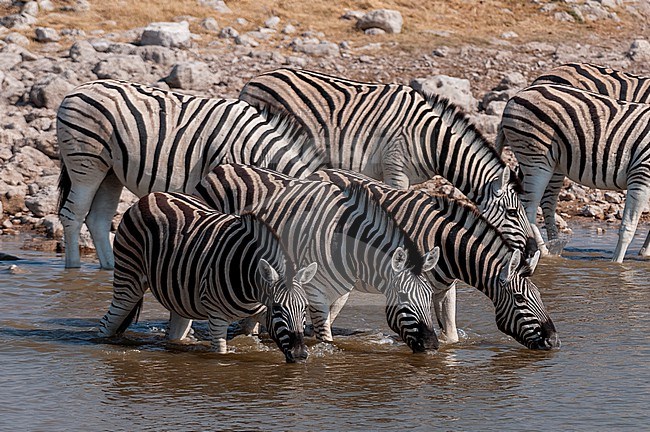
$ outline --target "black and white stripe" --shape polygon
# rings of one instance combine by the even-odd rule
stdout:
[[[443,176],[471,200],[491,222],[506,229],[516,229],[532,237],[531,227],[518,197],[519,183],[495,150],[470,122],[463,112],[445,99],[432,95],[428,99],[410,87],[396,84],[372,84],[353,81],[310,71],[279,69],[251,79],[242,90],[240,98],[255,106],[267,108],[272,112],[290,114],[297,120],[326,159],[328,167],[352,170],[382,181],[400,189],[428,180],[437,175]],[[532,240],[527,256],[532,256],[538,247]]]
[[[342,190],[330,183],[299,180],[262,168],[232,164],[225,164],[216,167],[197,187],[197,193],[216,209],[226,212],[252,212],[271,226],[278,234],[291,259],[297,263],[318,262],[318,270],[312,282],[305,287],[309,302],[311,315],[317,337],[326,341],[332,341],[331,328],[332,318],[338,314],[342,299],[347,297],[358,280],[385,294],[387,299],[387,320],[391,329],[398,333],[414,352],[438,347],[431,314],[432,290],[423,275],[433,268],[438,258],[438,247],[422,255],[414,243],[395,223],[388,213],[372,200],[363,188],[353,187]]]
[[[355,183],[362,184],[383,207],[392,214],[399,226],[416,241],[419,248],[425,250],[435,244],[441,247],[441,257],[435,269],[427,275],[434,289],[434,305],[442,331],[440,339],[447,342],[456,342],[458,338],[455,318],[456,284],[458,280],[475,287],[485,294],[494,304],[498,328],[531,349],[547,349],[559,346],[559,341],[552,321],[545,309],[538,289],[528,278],[539,256],[538,251],[530,269],[521,258],[521,249],[513,246],[504,236],[472,208],[444,197],[433,197],[420,191],[402,191],[391,188],[379,182],[349,171],[328,169],[318,171],[308,178],[331,182],[343,188]]]
[[[536,85],[526,88],[510,99],[504,112],[497,142],[498,149],[509,144],[518,159],[523,177],[524,193],[522,197],[530,221],[534,225],[536,210],[546,190],[558,191],[565,176],[578,183],[594,188],[628,191],[617,245],[613,257],[614,261],[621,262],[632,239],[640,216],[650,197],[650,105],[621,101],[602,95],[563,85]],[[557,192],[547,196],[544,205],[545,221],[549,239],[556,238],[557,232],[553,219],[547,216],[554,215],[557,202]],[[648,248],[643,248],[640,254],[650,255]],[[537,229],[538,243],[544,243]]]
[[[293,126],[291,121],[278,116],[268,119],[247,103],[238,100],[212,99],[176,93],[133,83],[105,80],[81,85],[66,96],[57,112],[57,135],[60,149],[62,169],[60,183],[61,196],[59,213],[63,224],[66,244],[66,267],[80,266],[78,242],[81,226],[85,221],[93,237],[102,268],[112,268],[113,260],[109,237],[110,224],[115,212],[123,185],[139,196],[154,191],[187,192],[216,164],[226,161],[263,165],[299,177],[306,176],[320,165],[319,158],[314,156],[313,147],[307,147],[299,127]]]
[[[306,359],[308,353],[303,340],[307,301],[302,285],[308,282],[316,271],[316,264],[312,264],[297,272],[273,231],[253,214],[238,216],[223,214],[212,209],[199,199],[178,193],[152,193],[143,197],[126,212],[117,232],[115,243],[115,262],[113,300],[107,313],[100,322],[100,333],[106,337],[122,333],[138,315],[145,292],[149,288],[160,303],[169,310],[186,319],[208,319],[213,348],[220,353],[226,353],[226,333],[230,322],[267,311],[267,329],[289,362]]]

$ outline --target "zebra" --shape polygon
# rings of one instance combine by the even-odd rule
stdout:
[[[310,314],[317,339],[327,342],[333,342],[331,330],[332,317],[337,316],[343,301],[359,280],[387,296],[386,316],[388,324],[414,352],[437,349],[439,345],[433,324],[431,309],[433,292],[423,275],[433,269],[440,256],[437,245],[422,255],[412,240],[396,225],[394,220],[360,187],[341,189],[329,183],[298,180],[265,168],[232,164],[223,164],[216,167],[197,185],[195,193],[216,209],[228,213],[254,212],[277,232],[291,259],[297,263],[313,261],[318,263],[318,270],[311,283],[306,288]]]
[[[137,320],[146,290],[150,288],[157,300],[167,309],[187,319],[208,319],[213,349],[219,353],[227,353],[226,335],[229,323],[238,319],[267,311],[267,325],[270,335],[284,354],[287,362],[304,361],[308,354],[304,341],[304,331],[307,303],[303,285],[309,282],[316,272],[317,264],[313,263],[297,271],[271,228],[253,214],[227,215],[214,210],[197,198],[185,194],[156,192],[145,195],[126,212],[118,228],[115,243],[115,261],[113,297],[109,310],[99,323],[100,335],[107,337],[123,333],[133,320]]]
[[[537,251],[532,268],[524,263],[521,252],[472,207],[444,197],[434,197],[418,190],[400,191],[370,178],[345,170],[327,169],[315,172],[307,179],[331,182],[342,188],[348,187],[354,183],[362,184],[383,207],[392,214],[396,221],[417,243],[420,248],[425,250],[434,244],[441,247],[441,257],[434,271],[427,274],[429,281],[434,288],[434,305],[442,331],[438,339],[450,343],[459,341],[455,320],[456,284],[459,280],[480,290],[494,303],[496,322],[499,329],[530,349],[548,349],[561,346],[554,324],[543,306],[538,288],[527,278],[532,272],[539,256]]]
[[[555,84],[569,86],[604,95],[622,101],[645,103],[650,103],[650,78],[627,73],[602,66],[585,63],[569,63],[553,69],[535,79],[532,85],[543,84]],[[543,213],[549,239],[557,238],[556,221],[556,214],[557,198],[564,181],[564,175],[560,173],[554,173],[543,195],[540,203]],[[650,244],[650,232],[642,246],[641,251],[649,250]],[[643,251],[641,255],[648,254]]]
[[[438,95],[424,95],[407,86],[392,84],[373,84],[353,81],[311,71],[279,69],[254,78],[242,88],[239,98],[255,106],[278,113],[289,114],[299,122],[326,161],[328,167],[356,171],[400,189],[428,180],[437,174],[444,177],[474,203],[491,222],[505,230],[510,229],[525,232],[530,239],[525,256],[530,259],[537,249],[532,230],[518,196],[521,189],[518,180],[498,154],[458,107]]]
[[[650,78],[636,75],[589,63],[568,63],[553,69],[547,73],[541,75],[533,81],[532,85],[547,84],[565,85],[604,95],[619,100],[631,102],[650,103]]]
[[[81,85],[66,95],[57,112],[57,133],[61,162],[59,215],[64,228],[66,267],[80,267],[78,244],[80,229],[85,220],[93,239],[101,267],[109,270],[114,265],[109,236],[110,226],[124,185],[139,197],[153,191],[187,192],[215,165],[224,161],[252,163],[270,167],[298,177],[304,177],[320,166],[319,158],[305,142],[305,138],[295,123],[281,116],[266,117],[247,103],[234,99],[214,99],[192,96],[122,81],[100,80]]]
[[[627,102],[568,86],[544,84],[531,86],[519,92],[507,103],[497,137],[497,148],[502,149],[509,144],[517,158],[524,176],[522,201],[526,208],[531,225],[535,223],[536,210],[546,191],[558,191],[559,185],[555,184],[565,176],[578,183],[594,188],[628,191],[620,229],[618,242],[613,254],[613,262],[622,262],[626,251],[634,235],[640,215],[650,196],[650,104]],[[545,204],[545,222],[549,239],[557,238],[554,216],[557,200],[557,192],[551,197],[547,192]],[[643,256],[650,256],[650,250],[646,247],[639,252]],[[539,244],[544,244],[538,229],[536,230]]]

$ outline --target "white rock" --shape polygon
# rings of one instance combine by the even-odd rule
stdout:
[[[211,72],[207,64],[202,62],[183,62],[175,65],[169,75],[165,80],[170,87],[173,88],[201,90],[205,90],[214,84],[216,78],[214,73]]]
[[[146,61],[152,61],[157,64],[165,66],[171,66],[179,60],[179,56],[177,55],[177,51],[172,49],[161,46],[155,46],[145,46],[139,47],[138,51],[137,51],[141,58]],[[183,60],[185,57],[184,52],[180,56]]]
[[[358,20],[356,25],[358,29],[365,30],[371,28],[380,28],[389,33],[400,33],[403,23],[403,19],[401,13],[395,10],[382,9],[376,10],[366,13],[363,17]]]
[[[40,190],[35,195],[25,198],[25,206],[37,217],[43,217],[49,214],[55,214],[58,210],[58,194],[56,186],[50,186]]]
[[[290,24],[288,24],[282,29],[282,33],[287,35],[294,34],[296,31],[296,27]]]
[[[232,13],[232,10],[226,5],[225,1],[221,0],[198,0],[199,5],[210,8],[218,12],[223,13]]]
[[[116,56],[105,59],[97,63],[93,70],[99,79],[111,79],[134,80],[134,76],[143,75],[147,73],[148,69],[144,61],[139,55],[129,55],[125,56]]]
[[[49,74],[35,83],[32,87],[29,94],[30,100],[36,107],[44,107],[52,109],[57,109],[66,94],[72,90],[75,86],[57,75]]]
[[[316,42],[298,43],[293,45],[294,51],[300,52],[317,57],[334,56],[340,55],[340,49],[338,45],[334,43],[330,42],[323,41],[321,42]]]
[[[38,0],[37,2],[40,10],[47,12],[55,11],[55,7],[53,3],[49,0]]]
[[[63,238],[63,226],[59,218],[56,214],[48,214],[41,219],[40,224],[45,228],[47,236],[51,238]]]
[[[37,27],[35,30],[35,36],[37,41],[46,43],[49,42],[55,42],[60,40],[60,37],[58,33],[55,29],[46,27]]]
[[[430,94],[439,94],[460,107],[468,113],[476,111],[478,104],[477,100],[472,96],[470,81],[466,79],[451,77],[444,75],[438,75],[425,78],[420,78],[412,80],[410,84],[415,90],[425,95]]]
[[[203,19],[200,24],[201,27],[207,31],[212,32],[217,32],[221,29],[220,28],[216,19],[212,17],[208,17],[208,18]]]
[[[14,32],[10,32],[12,33],[7,34],[4,39],[6,43],[12,43],[25,47],[29,45],[30,44],[30,40],[25,36],[20,33]]]
[[[369,28],[364,31],[364,33],[367,35],[377,35],[386,34],[386,31],[380,28]]]
[[[34,16],[23,13],[18,14],[14,14],[5,16],[0,18],[0,24],[8,28],[12,28],[18,30],[24,29],[25,30],[29,29],[31,25],[36,24],[38,20]]]
[[[264,21],[264,25],[265,27],[273,29],[276,29],[280,22],[280,18],[277,16],[273,16]]]
[[[362,18],[363,18],[365,14],[363,11],[353,10],[349,10],[351,11],[347,11],[339,18],[345,20],[357,21]]]
[[[643,39],[638,39],[633,41],[628,52],[628,56],[634,61],[650,61],[650,41]]]
[[[38,16],[39,8],[38,3],[35,1],[28,1],[22,6],[21,11],[23,13],[36,17]]]
[[[239,45],[246,46],[255,47],[259,46],[259,43],[255,38],[248,34],[244,34],[238,36],[234,38],[236,44]]]
[[[85,40],[81,40],[74,43],[71,47],[69,51],[69,55],[72,60],[76,62],[88,61],[92,61],[96,60],[97,56],[97,52],[91,43]]]
[[[233,39],[239,36],[239,32],[235,29],[233,27],[227,26],[229,27],[224,27],[221,31],[219,35],[220,38],[233,38]]]
[[[144,30],[140,39],[140,45],[156,45],[168,47],[178,47],[182,48],[189,47],[191,43],[191,34],[189,28],[189,24],[186,20],[178,23],[174,22],[161,22],[149,24]]]

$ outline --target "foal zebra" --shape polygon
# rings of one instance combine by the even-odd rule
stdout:
[[[485,294],[494,304],[497,328],[530,349],[548,349],[561,346],[553,323],[546,311],[537,288],[527,277],[534,268],[540,253],[536,253],[532,269],[523,262],[520,249],[514,248],[504,236],[471,207],[443,197],[433,197],[420,191],[398,191],[379,182],[349,171],[328,169],[317,171],[308,178],[331,182],[343,188],[355,183],[363,185],[384,208],[391,213],[400,227],[415,240],[420,248],[425,250],[435,244],[441,247],[441,257],[434,271],[427,274],[430,282],[434,288],[434,305],[442,331],[440,339],[447,342],[458,342],[455,315],[456,294],[455,289],[457,280],[475,287]]]
[[[66,248],[66,267],[80,267],[78,244],[80,228],[85,221],[93,238],[101,267],[113,268],[113,258],[109,238],[110,225],[124,185],[139,197],[151,191],[187,192],[214,166],[224,161],[248,163],[266,166],[299,177],[308,175],[321,165],[312,148],[307,147],[298,127],[292,126],[292,122],[277,116],[267,119],[247,103],[236,100],[202,98],[158,89],[134,83],[105,80],[82,84],[66,96],[57,112],[57,136],[60,149],[62,169],[59,184],[60,194],[59,213],[64,229]]]
[[[252,214],[237,216],[219,213],[197,198],[177,193],[153,193],[144,196],[126,212],[117,232],[115,243],[115,262],[113,300],[107,313],[100,322],[100,334],[107,336],[122,333],[139,314],[145,292],[149,288],[160,303],[169,310],[187,319],[208,319],[213,348],[220,353],[227,352],[226,337],[229,322],[266,311],[269,333],[289,362],[306,359],[307,355],[303,334],[306,316],[306,298],[302,286],[310,281],[318,266],[314,263],[296,272],[272,229]]]
[[[476,129],[460,109],[446,100],[435,95],[426,98],[410,87],[396,84],[374,84],[358,82],[309,71],[279,69],[254,78],[245,85],[239,97],[252,105],[267,108],[273,112],[290,114],[299,122],[326,159],[328,167],[352,170],[385,182],[400,189],[428,180],[437,174],[443,176],[467,196],[492,223],[526,232],[531,239],[525,256],[532,257],[537,249],[530,226],[518,196],[520,186],[516,178],[494,149]]]
[[[385,294],[387,299],[386,314],[388,324],[415,353],[438,348],[438,341],[434,330],[431,312],[432,289],[423,276],[434,267],[439,258],[439,248],[432,245],[430,251],[422,256],[415,244],[399,227],[392,218],[359,187],[341,189],[330,183],[297,180],[264,168],[225,163],[214,168],[196,188],[196,192],[213,207],[224,212],[253,212],[277,232],[290,258],[297,263],[317,261],[318,270],[310,285],[305,287],[314,330],[319,340],[332,341],[331,317],[338,314],[337,308],[341,297],[347,297],[355,284],[359,280]]]
[[[605,95],[615,99],[624,101],[646,103],[650,102],[650,77],[644,77],[631,74],[605,67],[586,63],[569,63],[553,69],[535,79],[532,85],[547,84],[565,85]]]
[[[536,210],[546,190],[545,205],[545,223],[550,240],[557,236],[554,218],[558,191],[565,175],[575,182],[594,188],[617,190],[627,189],[627,196],[617,245],[613,255],[613,261],[622,262],[626,251],[633,237],[641,214],[650,197],[650,105],[621,101],[602,95],[567,86],[555,85],[534,85],[523,90],[508,101],[504,112],[497,140],[497,149],[510,145],[517,158],[524,176],[522,201],[526,208],[531,225],[535,223]],[[650,255],[647,247],[639,253],[644,256]],[[536,229],[539,244],[544,245],[541,236]]]

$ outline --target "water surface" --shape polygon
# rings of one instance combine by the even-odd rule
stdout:
[[[97,321],[106,312],[111,296],[112,272],[98,270],[96,261],[87,257],[81,270],[64,270],[62,255],[21,250],[22,238],[0,237],[0,251],[25,257],[23,262],[0,262],[0,430],[247,430],[523,430],[643,430],[650,425],[650,298],[649,262],[635,257],[643,238],[636,239],[623,266],[608,262],[616,241],[616,231],[608,225],[605,235],[597,235],[594,227],[577,228],[563,257],[542,260],[534,277],[563,342],[560,351],[529,352],[496,329],[493,310],[487,298],[471,287],[461,287],[458,296],[458,323],[463,335],[461,343],[442,347],[437,353],[414,355],[386,328],[382,296],[354,295],[335,324],[338,333],[334,347],[309,341],[311,354],[307,364],[287,365],[270,341],[241,336],[229,342],[234,352],[223,356],[208,352],[207,344],[172,345],[163,340],[167,312],[148,294],[140,320],[121,340],[110,343],[96,337]],[[204,337],[206,325],[200,322],[196,334]]]

